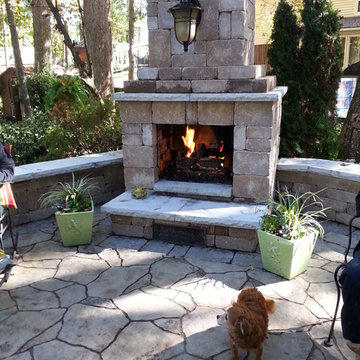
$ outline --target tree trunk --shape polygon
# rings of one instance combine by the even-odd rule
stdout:
[[[110,0],[104,0],[95,1],[91,0],[84,0],[83,6],[84,24],[84,32],[87,46],[91,61],[94,84],[98,93],[102,98],[112,93],[113,91],[113,85],[111,68],[112,54],[112,46],[110,20]]]
[[[3,4],[0,4],[1,17],[2,25],[3,36],[4,46],[4,50],[5,66],[6,70],[8,67],[8,57],[7,40],[6,27],[5,20],[5,16],[3,10]]]
[[[58,10],[54,5],[51,0],[45,0],[48,5],[57,23],[58,28],[61,33],[64,37],[64,42],[65,44],[72,54],[74,61],[75,65],[79,68],[80,76],[85,77],[91,76],[86,70],[84,62],[81,60],[77,52],[76,51],[72,41],[69,35],[63,22],[60,14]]]
[[[128,4],[129,8],[129,20],[128,39],[129,49],[128,54],[129,59],[128,75],[128,79],[133,81],[134,77],[134,62],[133,51],[134,31],[135,16],[134,11],[134,0],[129,0]]]
[[[51,67],[51,31],[50,16],[47,5],[46,0],[33,0],[32,6],[33,16],[34,45],[35,71],[36,73],[40,73],[42,71],[50,71]]]
[[[346,119],[344,121],[343,127],[340,135],[339,142],[339,157],[342,159],[355,159],[356,162],[360,162],[360,77],[357,82],[355,90]]]
[[[26,79],[22,60],[21,55],[17,31],[14,18],[13,8],[11,0],[5,0],[5,3],[8,20],[9,25],[14,56],[17,79],[19,83],[19,91],[21,100],[24,104],[25,116],[30,118],[32,114],[28,91],[26,83]]]

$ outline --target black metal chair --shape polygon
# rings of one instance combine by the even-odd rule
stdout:
[[[337,289],[337,299],[334,316],[332,322],[328,337],[324,342],[325,346],[329,347],[333,345],[333,341],[332,341],[335,323],[339,305],[341,293],[341,286],[339,282],[339,271],[344,269],[347,263],[347,259],[351,246],[352,239],[353,221],[360,217],[360,191],[356,197],[356,214],[351,220],[349,224],[349,240],[347,248],[344,257],[344,262],[338,266],[335,270],[334,274],[334,278]]]

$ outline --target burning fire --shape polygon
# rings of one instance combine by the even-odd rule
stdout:
[[[190,158],[191,154],[194,152],[195,146],[194,137],[195,133],[195,129],[189,128],[189,126],[187,126],[186,131],[186,136],[182,136],[182,140],[183,140],[185,146],[188,150],[186,157]]]

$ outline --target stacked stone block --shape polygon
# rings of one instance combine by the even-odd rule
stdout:
[[[320,170],[319,173],[298,171],[295,169],[291,169],[291,171],[282,170],[278,170],[276,180],[280,187],[281,188],[286,186],[290,192],[302,194],[309,191],[313,192],[322,191],[318,194],[323,201],[323,206],[329,208],[325,211],[328,220],[335,221],[344,224],[349,224],[350,220],[356,215],[355,198],[360,189],[359,181],[353,180],[349,180],[349,176],[345,176],[342,178],[334,176],[330,176],[327,174],[322,174]],[[352,224],[360,229],[360,220],[358,219]]]
[[[25,181],[17,182],[15,176],[15,182],[12,186],[18,209],[12,210],[12,220],[15,225],[23,224],[29,222],[47,218],[54,214],[54,208],[41,208],[39,200],[40,196],[46,192],[51,190],[54,186],[60,182],[64,183],[72,181],[72,172],[56,174],[56,171],[51,171],[51,175],[46,176],[39,178],[34,177],[33,179]],[[102,204],[120,194],[124,191],[123,170],[123,165],[117,159],[113,164],[109,164],[95,168],[90,167],[86,170],[77,171],[73,172],[76,179],[86,176],[90,176],[94,181],[97,186],[97,190],[92,195],[95,204]],[[50,161],[49,168],[52,169]]]
[[[257,245],[256,229],[243,229],[221,226],[207,225],[209,226],[200,226],[205,229],[206,235],[205,246],[249,252],[255,252]],[[149,240],[153,240],[153,233],[152,229],[154,224],[173,226],[174,222],[153,219],[128,216],[111,215],[112,229],[113,233],[122,236],[130,236],[148,239]],[[185,227],[190,227],[194,226],[193,224],[180,222],[176,222],[176,226]]]
[[[176,39],[174,29],[174,21],[169,9],[178,3],[178,1],[160,0],[148,0],[147,9],[149,36],[149,66],[138,70],[138,81],[125,82],[124,91],[129,92],[186,93],[226,93],[267,92],[276,86],[276,78],[271,76],[266,77],[266,65],[254,65],[255,0],[206,0],[200,1],[203,11],[195,42],[190,45],[187,53],[184,52],[183,47]]]
[[[153,189],[154,183],[158,180],[157,143],[156,124],[186,125],[205,125],[234,126],[233,181],[233,200],[238,201],[264,201],[273,191],[278,153],[281,111],[281,102],[253,102],[217,101],[213,102],[199,101],[190,102],[180,101],[123,101],[120,108],[123,124],[123,138],[125,187],[129,190],[136,186],[141,186],[148,189]]]

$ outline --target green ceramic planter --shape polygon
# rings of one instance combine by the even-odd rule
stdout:
[[[93,221],[94,209],[94,205],[92,202],[92,210],[84,212],[64,213],[56,212],[55,214],[62,241],[64,246],[74,246],[87,244],[91,243]]]
[[[257,231],[259,242],[261,255],[264,269],[281,276],[289,280],[306,270],[308,263],[313,251],[318,235],[318,233],[310,233],[299,240],[290,241],[274,235],[265,232],[261,230]]]

